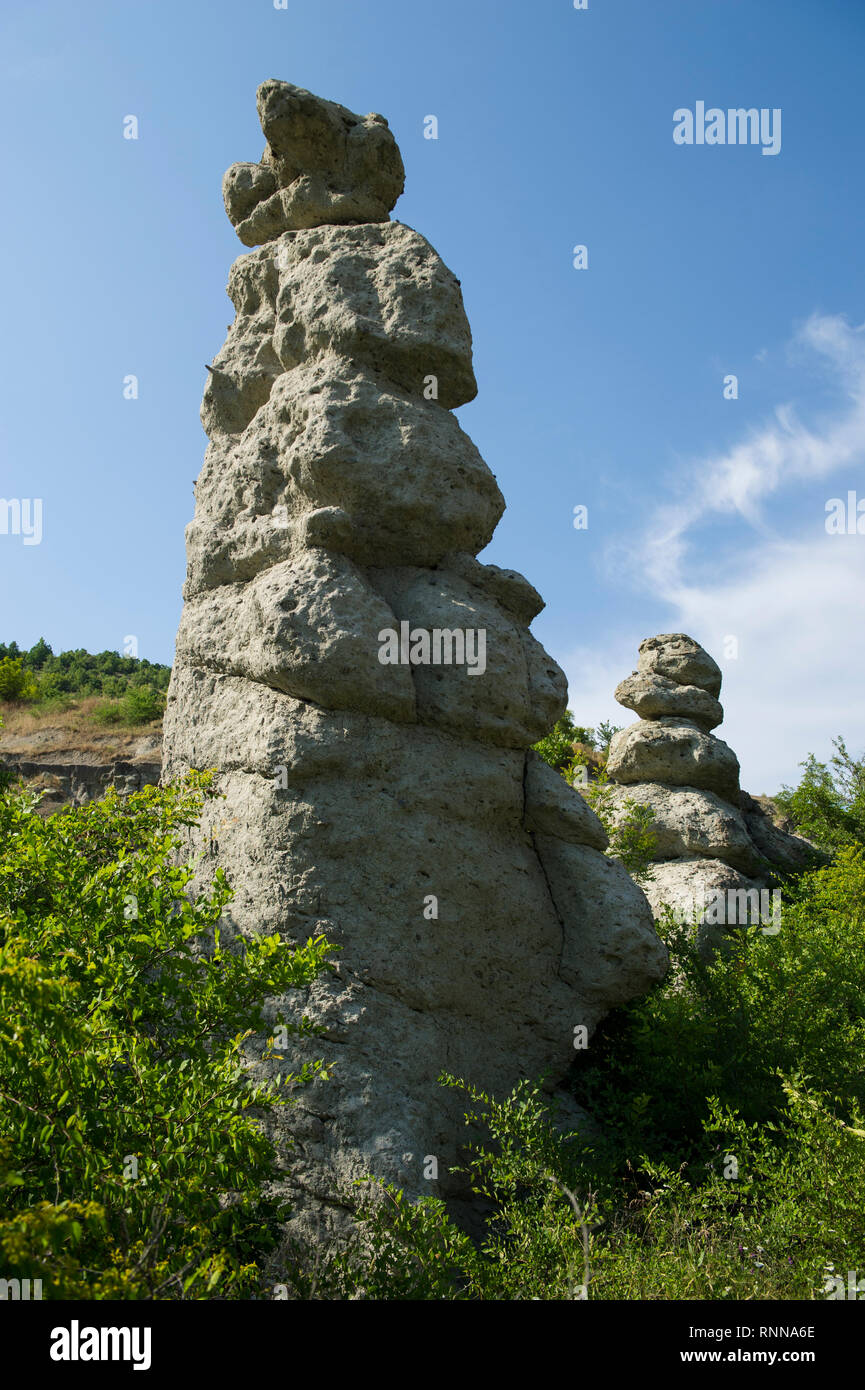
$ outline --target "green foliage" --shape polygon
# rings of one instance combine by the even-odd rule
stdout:
[[[603,1109],[607,1130],[615,1129],[628,1151],[640,1148],[677,1160],[690,1158],[706,1114],[706,1096],[716,1094],[724,1105],[739,1110],[748,1122],[775,1120],[784,1100],[778,1076],[801,1072],[818,1091],[840,1096],[845,1103],[865,1103],[865,1078],[859,1062],[865,1039],[865,850],[841,850],[836,863],[808,874],[786,892],[778,935],[768,935],[758,925],[732,934],[728,951],[704,960],[694,947],[691,931],[669,920],[660,925],[671,953],[672,968],[666,984],[647,999],[618,1012],[602,1025],[578,1073],[577,1094],[582,1103]],[[644,1111],[634,1111],[628,1098],[634,1095],[651,1098]]]
[[[120,724],[129,725],[139,725],[161,718],[165,707],[165,697],[163,693],[148,686],[130,686],[120,701],[103,704],[95,710],[92,717],[96,723],[111,725]]]
[[[606,721],[602,721],[599,725],[597,731],[598,746],[605,755],[608,754],[611,741],[615,734],[621,731],[624,726],[618,726]]]
[[[426,1198],[411,1205],[397,1189],[384,1188],[384,1201],[366,1200],[361,1217],[367,1240],[338,1261],[330,1279],[329,1296],[466,1301],[625,1299],[809,1299],[822,1296],[831,1270],[861,1269],[865,1258],[865,1223],[860,1206],[865,1170],[865,1131],[860,1110],[853,1126],[840,1120],[831,1101],[805,1092],[796,1081],[782,1081],[785,1104],[776,1124],[751,1125],[710,1097],[702,1130],[702,1160],[690,1166],[643,1158],[638,1167],[615,1164],[600,1142],[557,1130],[549,1101],[537,1087],[523,1083],[502,1103],[447,1075],[442,1083],[462,1087],[472,1103],[465,1118],[488,1128],[491,1144],[473,1144],[463,1172],[492,1210],[485,1235],[475,1244],[453,1223],[440,1199]]]
[[[137,687],[143,687],[155,692],[166,692],[172,668],[148,660],[122,656],[112,651],[93,654],[81,649],[54,654],[49,644],[41,638],[28,652],[22,652],[14,641],[8,644],[0,643],[0,673],[6,660],[20,661],[22,670],[31,677],[31,693],[23,697],[3,694],[0,679],[0,700],[22,698],[45,701],[62,697],[101,694],[116,698]]]
[[[192,773],[185,783],[159,791],[150,787],[123,800],[111,791],[104,800],[41,819],[33,797],[7,791],[0,795],[0,1100],[0,1266],[5,1277],[41,1278],[46,1298],[247,1298],[261,1293],[264,1263],[276,1240],[284,1211],[265,1194],[278,1171],[273,1148],[259,1119],[322,1068],[320,1063],[253,1085],[244,1059],[273,1053],[253,1039],[264,1032],[263,1000],[309,984],[326,966],[327,945],[320,937],[295,950],[275,936],[223,943],[219,923],[231,889],[218,869],[210,890],[191,896],[192,867],[179,861],[182,837],[212,793],[210,776]]]
[[[634,879],[641,884],[651,881],[654,876],[652,864],[657,844],[657,836],[653,827],[655,823],[652,808],[627,797],[622,804],[624,815],[611,832],[609,854],[618,860]]]
[[[472,1102],[465,1121],[487,1127],[493,1144],[473,1146],[464,1172],[474,1192],[493,1204],[495,1215],[484,1238],[476,1244],[454,1224],[441,1200],[427,1197],[411,1205],[396,1188],[371,1185],[361,1205],[361,1223],[369,1239],[335,1263],[330,1290],[338,1297],[354,1290],[365,1298],[486,1300],[574,1298],[587,1279],[588,1227],[594,1216],[593,1199],[582,1205],[573,1192],[574,1164],[551,1121],[548,1105],[537,1088],[524,1081],[504,1103],[446,1073],[439,1082],[463,1090]]]
[[[617,799],[615,815],[612,808],[613,788],[604,765],[598,772],[594,780],[586,784],[583,794],[606,830],[610,843],[607,855],[618,860],[633,878],[642,885],[653,879],[652,864],[657,845],[657,838],[654,828],[654,817],[650,807],[631,798]]]
[[[839,737],[832,741],[836,751],[828,764],[819,762],[812,753],[799,765],[805,769],[801,781],[795,789],[785,786],[774,799],[783,812],[792,819],[798,832],[829,852],[846,845],[865,845],[865,758],[854,759],[848,752],[843,738]]]
[[[560,771],[572,764],[574,757],[574,744],[579,743],[591,748],[595,747],[595,737],[593,729],[575,725],[572,712],[568,710],[556,723],[550,733],[533,746],[535,751],[551,766]]]
[[[40,637],[36,644],[30,649],[26,656],[28,667],[32,670],[41,670],[52,655],[52,649],[45,639]]]
[[[600,754],[603,763],[608,753],[611,740],[620,727],[604,721],[596,729],[575,725],[572,712],[568,710],[545,738],[534,745],[534,750],[572,785],[578,782],[585,786],[587,757],[584,749],[593,750]]]
[[[729,952],[704,960],[686,930],[670,921],[662,926],[671,950],[672,970],[649,997],[610,1016],[574,1065],[573,1096],[596,1121],[581,1133],[561,1136],[540,1087],[523,1084],[502,1103],[448,1076],[468,1094],[467,1122],[487,1128],[491,1142],[471,1142],[461,1171],[491,1210],[482,1239],[472,1243],[435,1198],[412,1204],[391,1188],[377,1202],[372,1184],[361,1215],[368,1245],[358,1244],[333,1275],[335,1296],[352,1287],[370,1298],[483,1300],[544,1299],[809,1299],[827,1296],[828,1280],[865,1267],[865,1222],[860,1195],[865,1188],[865,1072],[865,849],[844,848],[833,864],[808,873],[787,889],[779,934],[767,936],[758,926],[737,932]]]
[[[0,658],[0,700],[10,702],[21,702],[35,699],[38,694],[37,683],[29,672],[24,669],[23,659],[7,656]]]
[[[786,1104],[775,1122],[753,1125],[709,1097],[703,1132],[701,1161],[686,1166],[645,1159],[636,1170],[626,1171],[618,1185],[604,1182],[598,1204],[604,1223],[592,1245],[593,1275],[589,1296],[613,1299],[711,1299],[764,1300],[821,1298],[830,1268],[861,1269],[865,1255],[865,1231],[860,1196],[865,1175],[865,1139],[861,1111],[855,1110],[856,1128],[839,1121],[832,1099],[804,1092],[794,1081],[780,1078]]]

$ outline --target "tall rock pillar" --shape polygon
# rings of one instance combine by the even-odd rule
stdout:
[[[704,925],[702,914],[709,903],[708,926],[748,926],[769,884],[816,861],[813,845],[776,827],[759,801],[739,789],[739,761],[730,746],[712,733],[725,717],[719,698],[723,673],[712,657],[689,635],[678,633],[657,635],[640,642],[637,669],[616,687],[615,699],[638,715],[638,721],[615,734],[606,768],[612,783],[607,799],[614,822],[627,819],[629,802],[650,807],[655,840],[653,876],[643,887],[656,915],[668,906],[678,917]],[[709,946],[719,934],[710,932],[700,936]]]
[[[305,1056],[326,1056],[333,1069],[286,1114],[290,1174],[300,1211],[347,1203],[350,1180],[370,1172],[417,1194],[448,1194],[448,1172],[464,1132],[458,1100],[435,1080],[446,1068],[500,1094],[547,1069],[561,1076],[573,1055],[574,1030],[647,989],[667,966],[645,899],[618,864],[605,857],[606,835],[580,797],[528,749],[565,709],[565,677],[527,629],[543,601],[520,574],[477,562],[505,507],[495,479],[452,412],[476,394],[469,329],[458,282],[423,236],[388,217],[404,183],[400,153],[382,116],[361,117],[286,83],[269,80],[257,92],[267,146],[261,163],[233,165],[223,182],[227,212],[249,252],[232,266],[228,289],[237,315],[211,367],[201,413],[209,441],[187,538],[188,575],[165,726],[165,776],[216,766],[225,800],[213,802],[194,841],[205,866],[223,865],[237,890],[230,917],[240,932],[278,931],[292,941],[323,933],[340,946],[336,972],[299,997],[273,1002],[295,1018],[304,1013],[327,1032],[285,1056],[290,1070]]]

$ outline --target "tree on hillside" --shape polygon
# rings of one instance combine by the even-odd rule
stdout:
[[[840,736],[832,740],[836,751],[827,763],[821,762],[811,753],[800,765],[805,771],[796,789],[786,786],[772,799],[793,822],[797,831],[830,853],[845,845],[865,845],[865,756],[855,759],[848,752],[844,739]]]

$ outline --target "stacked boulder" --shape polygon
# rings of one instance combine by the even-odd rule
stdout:
[[[275,930],[297,942],[322,933],[340,948],[334,973],[303,992],[270,1003],[290,1020],[307,1017],[325,1033],[284,1053],[285,1070],[322,1055],[332,1073],[304,1090],[284,1122],[297,1227],[326,1213],[337,1223],[352,1199],[350,1183],[369,1173],[417,1194],[455,1195],[450,1169],[465,1133],[459,1096],[436,1083],[444,1069],[502,1095],[523,1077],[566,1073],[576,1032],[657,982],[668,964],[644,897],[620,866],[605,856],[606,832],[580,796],[529,749],[565,710],[565,676],[527,630],[543,601],[522,575],[477,561],[505,507],[495,479],[451,411],[475,397],[471,337],[458,282],[423,236],[388,217],[404,181],[399,151],[382,116],[359,116],[286,83],[269,80],[257,92],[267,146],[260,165],[234,165],[224,180],[225,207],[244,244],[258,247],[234,263],[227,286],[237,315],[210,369],[201,415],[210,440],[187,533],[188,574],[165,724],[165,777],[215,766],[223,799],[210,804],[192,839],[205,875],[223,865],[235,888],[230,920],[241,934]]]
[[[737,894],[763,892],[782,875],[805,867],[815,858],[812,845],[777,828],[761,804],[739,789],[739,761],[731,748],[711,732],[724,720],[719,698],[723,674],[714,659],[691,637],[680,633],[654,636],[640,643],[637,670],[615,689],[616,700],[639,715],[639,720],[613,736],[606,770],[613,784],[608,793],[613,820],[621,824],[628,814],[628,802],[651,807],[656,845],[651,878],[643,886],[657,916],[665,904],[687,920],[700,919],[707,903],[747,901]],[[710,922],[725,921],[715,913]]]

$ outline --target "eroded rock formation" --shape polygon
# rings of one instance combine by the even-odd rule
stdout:
[[[765,890],[780,875],[806,867],[814,858],[814,846],[777,828],[761,803],[739,789],[739,761],[731,748],[711,732],[724,718],[719,698],[722,676],[719,666],[701,646],[685,634],[661,634],[640,643],[637,670],[616,688],[615,699],[641,717],[612,738],[607,770],[614,784],[609,793],[610,808],[619,823],[625,818],[627,801],[651,807],[656,841],[652,879],[643,885],[656,915],[665,903],[689,920],[718,895]]]
[[[285,1122],[295,1146],[289,1162],[301,1212],[339,1208],[353,1179],[370,1172],[415,1194],[452,1193],[448,1171],[464,1134],[459,1099],[435,1081],[444,1068],[502,1095],[520,1078],[567,1071],[577,1025],[593,1028],[607,1010],[645,991],[667,967],[645,898],[618,864],[605,857],[606,834],[580,797],[529,749],[564,711],[565,677],[527,629],[543,600],[520,574],[476,561],[505,508],[494,478],[451,410],[475,396],[470,334],[458,282],[423,236],[388,217],[403,180],[399,153],[383,117],[360,117],[287,84],[270,81],[258,89],[259,110],[268,145],[260,165],[234,165],[225,179],[225,204],[244,244],[260,246],[234,263],[227,286],[237,314],[210,372],[201,415],[210,440],[187,535],[188,575],[165,725],[165,776],[216,766],[225,800],[210,808],[195,843],[206,868],[224,865],[236,889],[231,918],[242,933],[275,930],[296,941],[321,932],[341,947],[336,972],[302,996],[273,1003],[326,1027],[325,1038],[291,1048],[284,1065],[324,1054],[333,1076],[310,1087]],[[483,633],[484,663],[459,658]],[[399,643],[396,663],[380,660],[386,633]]]

